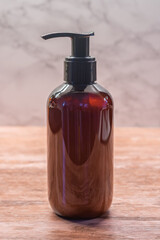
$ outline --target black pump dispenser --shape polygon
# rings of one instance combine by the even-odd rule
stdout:
[[[72,40],[72,49],[71,56],[66,58],[65,57],[64,66],[64,80],[68,83],[75,85],[83,85],[92,84],[96,79],[96,62],[95,58],[91,57],[89,54],[89,37],[94,35],[94,32],[88,33],[79,34],[77,33],[69,33],[63,32],[65,33],[53,33],[47,34],[42,36],[42,38],[46,40],[51,38],[62,37],[70,37]]]

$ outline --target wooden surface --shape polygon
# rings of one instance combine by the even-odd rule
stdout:
[[[45,128],[33,127],[1,127],[0,130],[0,239],[22,239],[45,239],[63,240],[82,239],[97,239],[101,240],[108,239],[112,240],[119,239],[136,239],[145,240],[160,239],[160,129],[149,129],[125,128],[115,129],[115,149],[114,194],[113,203],[109,213],[100,218],[82,221],[71,221],[63,219],[53,214],[47,200],[46,167],[46,132]]]

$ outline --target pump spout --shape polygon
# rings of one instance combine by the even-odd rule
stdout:
[[[62,37],[70,37],[72,41],[72,47],[71,54],[70,56],[65,58],[64,65],[64,79],[67,83],[72,84],[75,86],[80,85],[92,84],[92,83],[96,81],[96,62],[95,58],[90,56],[89,51],[89,38],[94,35],[94,32],[84,33],[75,33],[63,32],[57,33],[51,33],[41,36],[45,40],[53,38]]]
[[[78,34],[80,33],[71,33],[64,32],[60,33],[51,33],[41,36],[44,40],[51,39],[51,38],[64,37],[70,37],[72,40],[72,52],[71,56],[74,57],[89,57],[89,37],[94,35],[94,32],[86,33]]]

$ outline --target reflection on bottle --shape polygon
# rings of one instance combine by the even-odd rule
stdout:
[[[100,124],[101,123],[100,127],[99,132],[100,141],[103,143],[107,143],[111,130],[111,125],[110,118],[109,114],[110,116],[110,109],[106,108],[104,110],[103,108],[100,114],[101,115],[100,119],[101,118]]]

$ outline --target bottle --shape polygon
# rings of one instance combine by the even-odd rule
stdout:
[[[99,85],[96,81],[96,62],[95,58],[89,55],[89,37],[94,35],[94,32],[81,34],[73,33],[53,33],[42,36],[44,40],[57,37],[70,37],[72,41],[72,55],[64,59],[64,83],[51,92],[48,99],[47,106],[47,141],[48,175],[48,196],[50,204],[56,214],[66,218],[83,219],[95,218],[105,213],[109,208],[112,202],[113,184],[113,101],[109,92]]]

